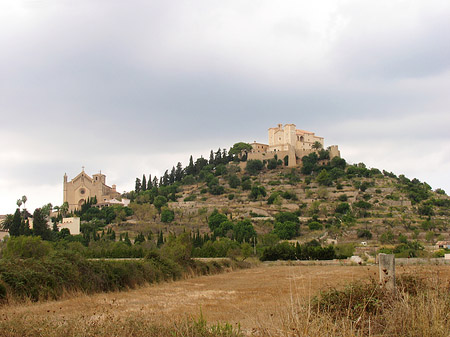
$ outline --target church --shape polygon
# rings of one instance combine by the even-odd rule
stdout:
[[[120,196],[120,194],[116,190],[116,185],[112,185],[112,187],[106,185],[106,176],[101,173],[95,174],[91,177],[85,173],[83,166],[82,172],[70,181],[68,181],[67,174],[64,174],[63,193],[63,200],[68,203],[70,212],[80,208],[83,203],[87,201],[88,198],[92,199],[92,198],[96,197],[99,204],[107,202]]]

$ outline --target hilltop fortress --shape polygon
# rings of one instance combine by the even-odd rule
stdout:
[[[273,128],[268,128],[268,134],[269,144],[264,144],[255,142],[251,144],[253,150],[248,155],[248,159],[268,160],[276,157],[283,160],[287,155],[288,159],[288,167],[294,167],[301,164],[302,157],[318,150],[317,146],[319,142],[321,148],[324,148],[324,138],[316,136],[313,132],[296,129],[296,124],[285,124],[287,125],[278,124],[278,126]],[[330,155],[330,160],[334,157],[340,157],[340,153],[337,145],[332,145],[327,148]]]

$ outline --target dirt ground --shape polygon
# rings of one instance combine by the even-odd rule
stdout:
[[[174,282],[147,286],[134,290],[87,296],[82,295],[58,301],[5,306],[0,309],[0,316],[12,318],[16,316],[51,315],[54,320],[79,319],[80,315],[86,319],[97,319],[105,315],[113,317],[141,312],[159,324],[189,316],[198,317],[201,313],[209,323],[218,322],[240,323],[241,327],[248,331],[262,324],[280,324],[276,322],[279,311],[289,307],[289,303],[316,295],[318,291],[333,287],[340,287],[351,281],[378,277],[378,266],[296,266],[264,265],[259,267],[211,276],[207,276]],[[397,268],[397,273],[431,273],[448,283],[450,279],[450,268],[446,266],[407,266]]]

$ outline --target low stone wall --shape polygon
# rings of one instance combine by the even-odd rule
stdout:
[[[420,264],[429,265],[450,265],[450,260],[449,260],[442,258],[396,258],[395,261],[396,265],[422,265]]]

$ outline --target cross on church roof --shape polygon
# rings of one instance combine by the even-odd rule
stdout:
[[[84,173],[85,166],[82,166],[82,170]]]

